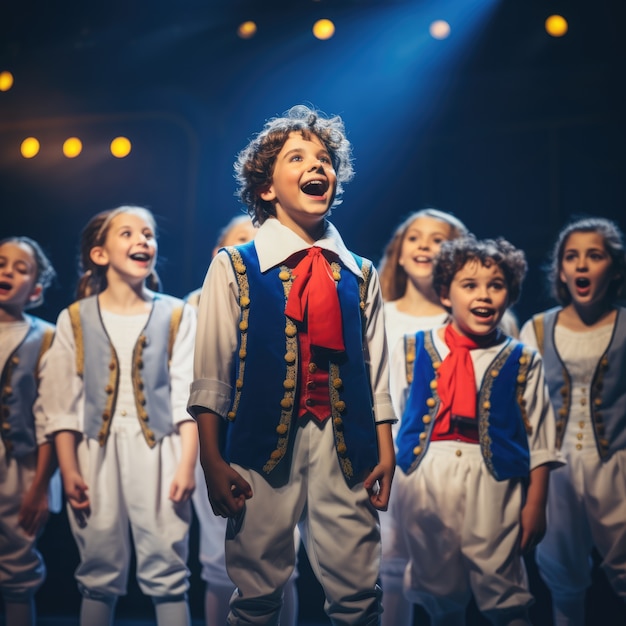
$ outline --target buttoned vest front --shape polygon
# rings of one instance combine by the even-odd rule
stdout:
[[[0,425],[2,438],[7,453],[17,459],[37,450],[35,419],[32,409],[38,393],[38,372],[40,359],[51,343],[54,332],[54,326],[34,316],[24,315],[29,327],[24,338],[6,361],[1,376],[1,406]]]
[[[174,431],[171,408],[169,363],[172,347],[182,312],[183,301],[163,294],[155,294],[149,318],[134,347],[132,361],[132,381],[138,418],[147,444],[152,447],[160,440]],[[102,447],[106,442],[115,410],[119,381],[119,360],[101,319],[97,296],[92,296],[73,303],[69,308],[76,345],[77,372],[83,378],[85,402],[84,431],[88,437],[98,440]]]
[[[477,415],[479,442],[483,459],[489,471],[497,481],[520,477],[528,477],[530,470],[530,455],[528,443],[529,423],[525,412],[523,398],[527,373],[533,357],[531,349],[510,337],[505,340],[502,348],[487,369],[477,395]],[[405,354],[410,390],[396,441],[398,466],[407,474],[414,472],[426,454],[440,402],[436,387],[436,371],[442,360],[434,345],[433,331],[420,331],[415,335],[405,336]]]
[[[254,241],[240,246],[227,248],[238,283],[241,312],[238,337],[238,351],[231,376],[234,393],[228,417],[228,425],[224,455],[229,461],[254,470],[268,479],[276,468],[285,464],[290,437],[294,437],[300,387],[298,339],[296,325],[283,313],[293,278],[288,267],[280,266],[261,272]],[[355,256],[367,280],[362,280],[337,262],[331,263],[337,286],[343,321],[345,352],[329,356],[328,394],[337,455],[346,481],[350,485],[360,482],[378,462],[377,439],[369,374],[364,361],[363,338],[363,310],[371,266],[368,261]]]
[[[608,347],[596,365],[589,389],[589,405],[597,449],[602,460],[607,460],[615,451],[626,448],[626,308],[618,307],[614,328]],[[561,448],[571,406],[572,388],[571,378],[557,351],[554,337],[557,318],[561,307],[556,307],[533,317],[533,322],[540,350],[543,356],[546,379],[555,414],[557,431],[557,449]]]

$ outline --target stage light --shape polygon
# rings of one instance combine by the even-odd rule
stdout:
[[[78,156],[82,151],[82,143],[80,139],[76,137],[69,137],[63,144],[63,154],[68,158],[74,158]]]
[[[29,159],[35,157],[39,153],[40,145],[39,141],[33,137],[28,137],[22,141],[20,148],[21,153],[23,157]]]
[[[0,74],[0,91],[5,92],[11,89],[14,82],[14,78],[11,72],[7,71],[2,71]]]
[[[121,136],[115,138],[110,145],[111,154],[117,158],[123,158],[127,156],[131,151],[132,146],[130,140],[125,137]]]
[[[442,40],[447,38],[450,34],[450,27],[449,23],[444,20],[436,20],[430,24],[429,31],[431,36],[435,39]]]
[[[321,40],[325,40],[329,39],[333,36],[335,32],[335,28],[334,24],[331,20],[327,19],[319,19],[314,25],[312,30],[315,37]]]
[[[251,21],[246,21],[239,25],[237,32],[239,37],[243,39],[250,39],[256,34],[257,30],[257,26],[255,22]]]
[[[567,33],[568,29],[568,24],[567,20],[563,17],[559,15],[551,15],[546,19],[545,24],[545,28],[548,34],[554,37],[562,37]]]

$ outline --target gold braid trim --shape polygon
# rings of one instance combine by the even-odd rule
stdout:
[[[544,351],[544,313],[540,313],[533,316],[532,321],[536,337],[538,349],[542,355]]]
[[[249,286],[246,273],[246,267],[238,250],[233,247],[227,247],[226,249],[231,258],[239,290],[239,302],[241,311],[239,324],[240,336],[240,346],[238,355],[237,372],[237,377],[235,387],[235,392],[231,408],[226,416],[229,421],[235,421],[239,405],[244,381],[245,367],[245,362],[247,354],[247,333],[249,318],[249,311],[250,301]]]
[[[143,368],[143,351],[148,340],[142,332],[135,346],[133,352],[132,382],[133,386],[136,409],[143,435],[149,447],[152,448],[156,445],[156,439],[153,431],[150,429],[148,424],[149,416],[146,410],[146,399],[143,391],[144,387],[140,372]]]
[[[168,348],[168,368],[170,367],[174,344],[181,323],[184,305],[173,309],[171,317],[169,329]]]
[[[404,339],[405,353],[405,372],[406,380],[409,385],[413,382],[414,372],[414,365],[416,357],[416,342],[415,333],[410,335],[405,335]]]
[[[528,372],[533,359],[531,351],[525,347],[522,352],[522,355],[519,360],[520,365],[518,370],[516,396],[527,435],[532,435],[533,430],[528,417],[524,395],[528,376]]]
[[[70,319],[75,342],[76,371],[78,376],[82,377],[84,372],[84,348],[82,328],[80,317],[80,302],[76,301],[68,307],[68,311]]]
[[[8,420],[9,415],[8,398],[12,392],[11,384],[14,367],[20,360],[14,352],[8,359],[0,380],[1,397],[0,406],[0,434],[8,456],[13,452],[13,443],[9,437],[10,430],[11,426]]]
[[[111,360],[109,366],[110,373],[109,377],[109,381],[106,389],[108,397],[102,416],[102,425],[98,434],[99,445],[103,448],[108,438],[113,416],[113,411],[115,406],[119,384],[119,365],[116,353],[111,344]]]

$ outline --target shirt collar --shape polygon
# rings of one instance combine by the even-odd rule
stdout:
[[[260,227],[254,239],[254,244],[257,251],[261,271],[264,272],[282,263],[293,254],[307,249],[313,245],[332,252],[336,254],[343,265],[358,277],[362,277],[361,271],[353,256],[346,247],[336,228],[325,219],[326,228],[321,238],[311,244],[305,241],[292,230],[280,223],[277,218],[269,217]]]

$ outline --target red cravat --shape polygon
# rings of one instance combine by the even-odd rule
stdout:
[[[468,337],[458,334],[449,323],[445,329],[444,339],[450,350],[449,354],[444,358],[438,371],[438,378],[437,389],[441,403],[437,419],[440,421],[440,432],[445,433],[450,430],[450,415],[476,419],[476,388],[475,375],[470,350],[480,347]]]
[[[341,311],[335,283],[330,265],[324,256],[321,248],[315,246],[308,249],[307,253],[292,271],[294,278],[285,310],[285,314],[295,320],[303,323],[307,316],[307,327],[311,345],[337,351],[344,351],[343,333]]]

